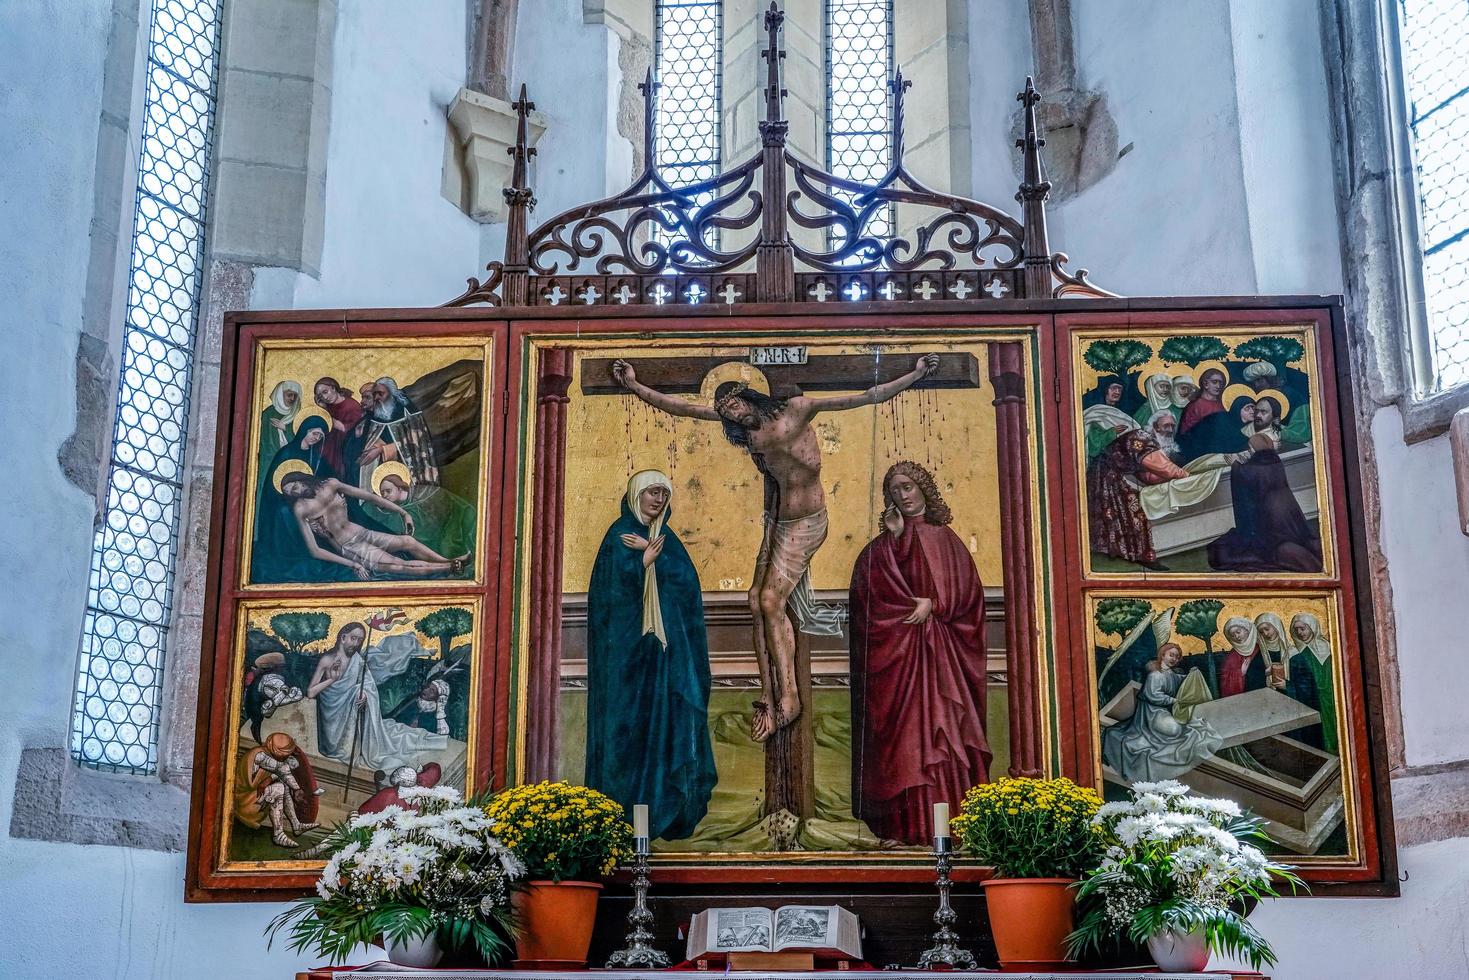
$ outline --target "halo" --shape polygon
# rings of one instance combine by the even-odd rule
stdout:
[[[309,408],[304,408],[295,416],[296,434],[298,435],[307,420],[312,417],[321,417],[329,432],[333,425],[333,418],[324,410],[314,405]]]
[[[1284,393],[1277,389],[1271,389],[1263,390],[1255,393],[1254,397],[1257,401],[1263,398],[1270,397],[1277,401],[1281,407],[1280,415],[1278,421],[1284,421],[1289,415],[1291,406],[1288,398]]]
[[[1228,412],[1233,412],[1235,405],[1240,398],[1246,398],[1253,402],[1257,396],[1256,392],[1248,385],[1236,383],[1227,387],[1221,395],[1221,401]]]
[[[1147,379],[1157,374],[1162,374],[1171,379],[1172,373],[1165,363],[1156,357],[1140,367],[1136,384],[1140,394],[1146,398],[1148,393],[1146,387]]]
[[[713,393],[717,386],[726,381],[741,382],[763,394],[771,394],[771,388],[769,380],[763,371],[753,366],[746,360],[731,359],[715,366],[704,376],[700,383],[699,402],[707,404],[712,403]]]
[[[410,489],[413,485],[412,474],[406,465],[400,461],[394,460],[379,464],[374,470],[371,477],[372,489],[374,493],[380,496],[383,481],[390,475],[398,476]]]
[[[294,473],[304,473],[310,476],[313,472],[312,467],[305,460],[297,459],[288,459],[277,466],[271,476],[272,485],[277,492],[282,492],[282,485],[285,477]]]
[[[1218,370],[1223,376],[1227,385],[1230,378],[1230,373],[1223,361],[1213,360],[1204,360],[1191,369],[1195,385],[1201,387],[1202,377],[1205,372],[1211,369]]]

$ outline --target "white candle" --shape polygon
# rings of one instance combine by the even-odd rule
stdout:
[[[644,804],[635,804],[634,809],[634,838],[646,838],[649,834],[649,807]]]
[[[945,802],[934,803],[933,810],[934,836],[938,838],[946,838],[950,837],[949,820],[949,804]]]

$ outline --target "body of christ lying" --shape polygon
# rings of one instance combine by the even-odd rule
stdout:
[[[721,423],[727,440],[748,452],[764,479],[764,535],[755,566],[748,602],[754,620],[753,637],[763,698],[755,702],[751,726],[752,737],[760,743],[801,716],[802,709],[796,674],[796,627],[809,634],[835,635],[840,632],[839,610],[816,603],[810,584],[810,562],[828,535],[828,519],[821,479],[821,448],[811,421],[821,412],[841,411],[887,402],[938,369],[938,355],[930,354],[918,358],[911,372],[856,394],[821,397],[796,396],[779,400],[739,382],[725,382],[716,387],[712,406],[698,405],[639,383],[632,365],[619,358],[611,368],[617,382],[652,407],[671,415]],[[800,623],[790,621],[788,604]]]

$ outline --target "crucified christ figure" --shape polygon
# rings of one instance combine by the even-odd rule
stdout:
[[[712,406],[698,405],[639,383],[632,365],[620,358],[611,366],[615,380],[646,403],[671,415],[721,423],[727,440],[748,452],[765,481],[764,533],[748,598],[754,622],[753,638],[763,697],[754,704],[750,733],[760,743],[799,717],[803,709],[797,687],[795,625],[787,615],[788,602],[795,611],[802,632],[832,635],[841,634],[835,610],[816,603],[810,589],[810,562],[828,534],[828,520],[820,477],[821,449],[811,421],[820,412],[840,411],[886,402],[938,369],[938,356],[932,353],[918,358],[912,372],[852,395],[777,399],[737,382],[726,382],[716,387]]]

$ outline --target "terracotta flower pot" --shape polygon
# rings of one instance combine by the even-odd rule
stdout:
[[[597,900],[603,886],[594,882],[534,880],[512,896],[518,930],[516,963],[517,968],[578,969],[585,965],[595,919]]]
[[[1001,966],[1005,970],[1017,971],[1058,969],[1067,962],[1065,938],[1074,928],[1074,883],[1071,879],[1051,878],[1047,879],[990,879],[983,882],[989,919]]]

